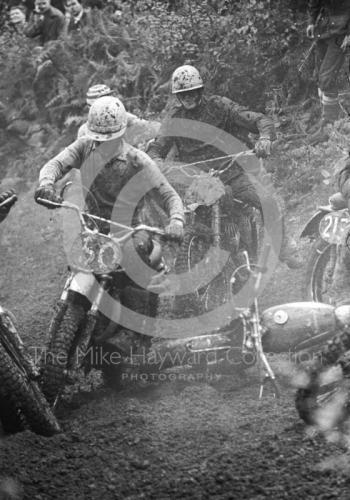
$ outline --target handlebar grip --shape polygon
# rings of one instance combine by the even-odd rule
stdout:
[[[38,197],[36,200],[38,203],[46,206],[50,206],[58,208],[62,206],[62,200],[59,198],[57,198],[57,201],[54,201],[45,199]]]
[[[12,204],[13,203],[18,199],[16,194],[14,194],[4,200],[0,203],[0,208],[7,207],[7,206]]]

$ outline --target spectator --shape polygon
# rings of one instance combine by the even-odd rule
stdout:
[[[89,11],[84,9],[82,5],[80,0],[66,0],[66,10],[68,14],[68,24],[67,29],[68,33],[75,31],[79,31],[83,27],[87,25],[91,24],[91,19]]]
[[[21,4],[17,4],[19,5],[15,5],[11,6],[9,14],[9,18],[10,22],[15,29],[16,31],[21,32],[23,31],[26,21],[26,14],[25,7]]]
[[[23,4],[27,10],[27,21],[28,19],[30,14],[34,11],[35,7],[35,1],[33,0],[12,0],[13,3],[18,4]],[[52,0],[51,3],[52,7],[53,7],[59,10],[63,13],[65,12],[64,5],[64,0]]]
[[[309,38],[316,41],[316,47],[318,63],[318,91],[322,106],[322,114],[319,129],[314,134],[310,135],[309,144],[315,144],[319,142],[323,142],[328,139],[328,133],[325,127],[338,119],[340,108],[339,104],[337,78],[346,58],[345,49],[349,45],[350,39],[350,0],[308,0],[308,14],[309,18],[306,33]]]
[[[8,9],[10,13],[10,17],[11,19],[11,11],[18,9],[24,12],[25,14],[25,20],[28,21],[32,12],[33,12],[34,8],[34,0],[10,0],[8,3]],[[16,24],[16,22],[14,22],[10,19],[11,20],[12,24]]]
[[[26,36],[31,38],[38,37],[41,45],[45,45],[49,41],[58,39],[63,33],[65,29],[65,18],[62,12],[54,7],[51,6],[50,0],[35,0],[35,8],[33,20],[23,29]]]

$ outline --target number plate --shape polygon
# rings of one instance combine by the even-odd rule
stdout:
[[[335,212],[331,212],[325,215],[320,222],[319,227],[319,231],[322,238],[326,241],[331,244],[341,244],[344,240],[345,232],[350,230],[350,220],[349,213],[347,209]]]

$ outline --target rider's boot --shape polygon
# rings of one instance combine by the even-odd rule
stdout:
[[[322,114],[320,123],[318,129],[314,132],[309,135],[308,140],[308,144],[314,146],[320,143],[326,142],[329,139],[330,127],[339,117],[340,108],[338,96],[337,94],[329,94],[325,95],[323,92],[321,99],[322,109]]]

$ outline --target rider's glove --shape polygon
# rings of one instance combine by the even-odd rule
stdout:
[[[57,203],[61,201],[57,194],[56,194],[54,186],[51,184],[47,184],[45,185],[40,186],[35,190],[34,197],[34,198],[37,203],[42,205],[50,209],[58,208],[49,203],[50,202],[55,202]]]
[[[0,212],[7,211],[7,213],[17,200],[17,196],[15,190],[11,189],[0,194]]]
[[[268,157],[271,153],[271,140],[268,138],[260,137],[262,138],[259,138],[255,145],[255,152],[258,158],[264,158]]]
[[[11,189],[0,194],[0,222],[5,219],[11,208],[17,200],[16,192],[12,189]]]
[[[179,219],[171,219],[170,222],[165,229],[165,233],[169,236],[169,238],[180,243],[182,242],[184,236],[183,221]]]

